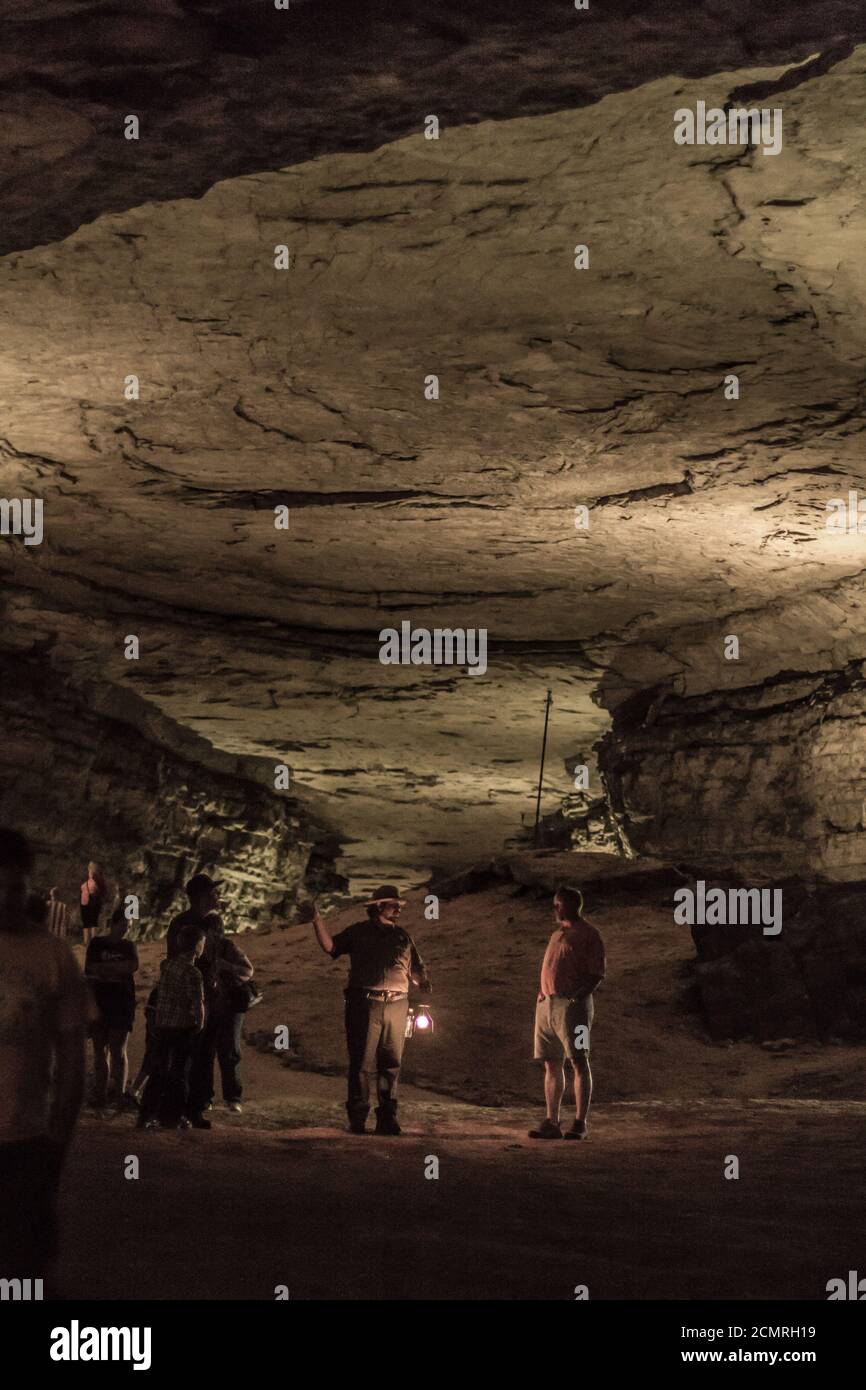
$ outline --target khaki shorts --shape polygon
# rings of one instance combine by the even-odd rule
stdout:
[[[591,995],[585,998],[573,1000],[558,996],[547,997],[537,1003],[535,1017],[534,1060],[561,1062],[567,1057],[574,1062],[589,1052],[589,1033],[591,1029],[594,1013],[593,999]],[[581,1027],[587,1030],[584,1036],[576,1036],[576,1030]]]

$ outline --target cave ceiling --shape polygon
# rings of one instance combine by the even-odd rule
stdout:
[[[566,760],[587,761],[614,708],[635,690],[657,686],[688,694],[762,683],[786,671],[826,671],[862,656],[863,537],[828,533],[826,504],[863,480],[865,64],[857,6],[826,5],[823,38],[809,6],[750,31],[706,19],[673,5],[654,27],[653,7],[623,6],[618,28],[599,19],[576,46],[574,13],[541,5],[533,50],[525,9],[483,5],[469,21],[454,6],[414,7],[401,45],[380,7],[297,5],[295,46],[273,40],[274,24],[227,4],[152,5],[143,19],[117,7],[58,2],[12,24],[1,117],[8,167],[0,276],[0,473],[4,496],[44,498],[45,542],[3,544],[5,678],[14,679],[14,650],[38,653],[75,682],[125,686],[220,749],[288,762],[295,792],[325,807],[345,839],[349,875],[422,874],[497,850],[532,813],[545,690],[555,695],[544,809],[571,790]],[[673,111],[701,100],[720,106],[743,89],[784,110],[784,150],[674,145]],[[377,633],[401,622],[488,630],[487,673],[381,665]],[[107,139],[107,125],[141,108],[141,140]],[[149,128],[141,62],[167,95]],[[426,113],[441,116],[440,140],[424,140]],[[722,637],[739,636],[740,661],[724,660]],[[354,58],[339,41],[341,17],[357,38]],[[124,659],[125,635],[140,636],[140,660]],[[274,506],[290,506],[289,530],[274,530]],[[575,270],[575,245],[589,246],[590,268]],[[290,269],[274,269],[274,246],[289,248]],[[723,381],[737,374],[740,399],[726,399]],[[139,377],[140,399],[123,396],[128,375]],[[575,528],[575,507],[588,507],[589,529]],[[439,377],[439,399],[424,396],[429,375]]]

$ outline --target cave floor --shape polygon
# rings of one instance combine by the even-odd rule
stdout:
[[[862,1047],[801,1045],[775,1053],[749,1043],[714,1046],[681,1001],[690,946],[668,912],[648,904],[610,906],[594,913],[608,947],[608,979],[598,1001],[593,1050],[595,1096],[588,1144],[537,1144],[525,1133],[539,1117],[540,1076],[528,1059],[538,957],[550,931],[548,902],[498,889],[446,903],[440,923],[424,923],[413,898],[405,916],[433,970],[436,1035],[407,1044],[401,1093],[402,1139],[358,1138],[345,1133],[341,971],[321,958],[306,927],[243,936],[266,999],[247,1019],[242,1116],[215,1107],[213,1132],[138,1133],[130,1116],[81,1117],[65,1178],[60,1286],[70,1299],[272,1299],[279,1284],[295,1299],[571,1299],[581,1283],[593,1299],[824,1299],[828,1280],[862,1267],[866,1129]],[[156,979],[164,945],[140,943],[139,1003]],[[288,1024],[300,1068],[273,1053],[274,1028]],[[130,1047],[133,1072],[140,1064],[143,1035],[140,1014]],[[124,1160],[132,1153],[141,1159],[138,1180],[124,1178]],[[328,917],[332,932],[353,919],[348,910]],[[739,1179],[724,1178],[728,1155],[739,1158]],[[431,1156],[439,1160],[439,1178],[425,1178]]]
[[[476,1106],[410,1087],[403,1088],[403,1138],[353,1137],[342,1131],[343,1082],[337,1077],[278,1069],[272,1059],[250,1056],[251,1079],[277,1078],[281,1083],[235,1118],[216,1106],[212,1133],[137,1133],[129,1117],[82,1117],[64,1179],[61,1289],[74,1299],[273,1299],[276,1286],[286,1285],[292,1299],[462,1300],[573,1299],[575,1285],[586,1284],[593,1299],[824,1299],[827,1281],[859,1266],[866,1179],[861,1159],[866,1135],[866,1104],[858,1101],[760,1100],[606,1103],[594,1107],[590,1143],[540,1145],[525,1137],[533,1110]],[[124,1178],[124,1162],[131,1153],[141,1158],[138,1181]],[[739,1180],[723,1177],[728,1154],[739,1157]],[[439,1160],[439,1179],[424,1178],[432,1156]]]

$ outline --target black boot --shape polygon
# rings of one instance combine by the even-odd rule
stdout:
[[[385,1102],[376,1109],[377,1121],[375,1133],[378,1135],[397,1136],[403,1133],[396,1116],[397,1106],[396,1102]]]
[[[346,1108],[348,1116],[350,1132],[354,1134],[362,1134],[366,1133],[366,1121],[369,1111],[369,1107],[360,1107],[347,1104]]]

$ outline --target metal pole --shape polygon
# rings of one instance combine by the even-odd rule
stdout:
[[[538,849],[539,823],[543,776],[546,753],[549,713],[552,702],[551,690],[548,688],[545,709],[545,718],[537,796],[534,833],[534,847]]]

